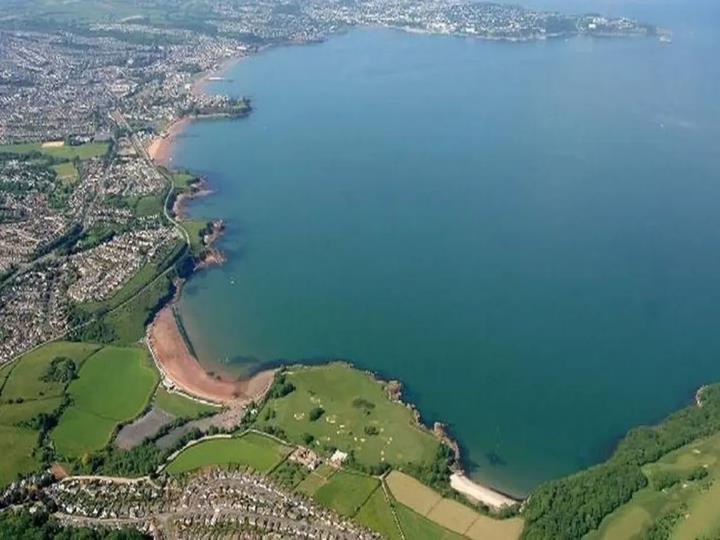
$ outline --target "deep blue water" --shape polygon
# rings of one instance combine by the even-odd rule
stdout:
[[[183,317],[199,353],[205,360],[233,359],[247,369],[269,361],[341,357],[404,382],[426,420],[445,420],[462,444],[475,477],[520,495],[542,480],[566,474],[602,459],[629,426],[656,420],[690,400],[697,386],[720,378],[720,78],[718,9],[713,4],[626,2],[630,16],[645,15],[676,30],[674,43],[667,47],[652,39],[614,40],[573,39],[525,44],[508,44],[380,30],[356,30],[319,45],[273,49],[239,63],[213,91],[252,96],[256,110],[247,120],[194,123],[176,146],[174,164],[206,174],[216,194],[193,204],[193,215],[223,218],[229,227],[219,246],[230,256],[227,265],[192,278],[182,302]],[[619,12],[619,2],[598,1],[596,7]],[[563,1],[537,1],[537,7],[562,7]]]

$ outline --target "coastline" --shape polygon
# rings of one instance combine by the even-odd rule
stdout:
[[[162,377],[163,384],[172,391],[179,391],[212,403],[241,407],[264,398],[272,384],[277,369],[261,371],[246,379],[230,381],[205,371],[197,358],[191,354],[177,324],[172,311],[176,299],[161,309],[147,328],[147,345]],[[414,411],[418,428],[429,430],[441,443],[449,447],[455,455],[450,482],[452,488],[472,501],[486,506],[495,511],[523,502],[511,497],[490,486],[479,484],[468,477],[464,469],[458,444],[447,432],[446,425],[436,422],[431,430],[423,423],[416,407],[401,400],[401,382],[390,381],[386,384],[391,390],[388,397],[396,399]],[[148,146],[148,154],[157,165],[171,168],[173,143],[193,121],[203,119],[195,117],[182,117],[175,120],[159,137],[153,138]],[[221,62],[219,67],[204,72],[192,85],[191,93],[205,92],[207,84],[212,77],[220,76],[248,55],[244,53]],[[181,221],[183,207],[190,199],[211,194],[206,180],[202,178],[201,189],[196,193],[178,197],[172,209]],[[200,263],[195,269],[195,272],[212,265]],[[224,260],[221,254],[217,262],[221,265]],[[211,248],[208,252],[212,256],[216,251]],[[258,53],[265,47],[252,51]],[[375,374],[371,373],[372,377],[378,380]]]

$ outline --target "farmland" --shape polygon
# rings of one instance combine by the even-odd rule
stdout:
[[[79,378],[72,382],[67,390],[74,404],[65,411],[57,428],[53,431],[52,436],[60,453],[67,456],[78,456],[84,453],[102,448],[109,440],[117,424],[128,421],[140,414],[147,404],[159,377],[149,362],[146,351],[136,348],[106,347],[89,358],[83,365],[79,373]]]
[[[382,488],[376,489],[357,514],[356,519],[359,523],[373,530],[378,532],[385,538],[389,540],[401,540],[401,535],[391,509],[390,504],[386,497]]]
[[[403,405],[388,399],[383,385],[364,373],[341,363],[313,367],[297,367],[287,372],[287,379],[296,389],[284,397],[269,400],[259,415],[259,425],[279,427],[291,442],[304,445],[308,435],[313,436],[315,449],[336,448],[352,453],[359,464],[370,467],[385,463],[392,465],[401,465],[407,463],[427,463],[433,460],[439,443],[431,433],[417,426],[412,411]],[[310,414],[312,410],[322,408],[323,415],[314,421]]]
[[[209,465],[244,465],[262,473],[267,473],[280,463],[287,456],[288,448],[267,437],[254,433],[248,433],[238,437],[210,439],[189,447],[181,452],[167,467],[167,471],[172,474],[177,474],[191,471]]]
[[[519,538],[522,528],[522,520],[518,518],[501,520],[482,515],[469,507],[454,500],[444,498],[408,475],[394,470],[387,476],[387,485],[395,499],[416,513],[434,523],[454,532],[476,540],[503,540]],[[416,520],[409,520],[413,527]]]
[[[380,483],[376,478],[344,471],[338,471],[330,477],[328,481],[315,492],[314,497],[319,503],[336,511],[342,515],[350,517],[354,516],[375,490],[379,488]]]

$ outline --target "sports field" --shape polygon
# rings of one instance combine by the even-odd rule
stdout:
[[[663,538],[671,540],[695,540],[699,538],[715,538],[720,536],[720,433],[708,438],[693,442],[663,457],[658,462],[644,466],[643,471],[649,481],[649,485],[636,493],[630,501],[605,518],[599,529],[586,536],[587,540],[607,540],[619,538],[645,538],[657,533],[658,525],[654,525],[661,519],[665,522]]]
[[[314,498],[321,504],[336,511],[340,514],[350,517],[354,516],[375,490],[379,489],[380,484],[379,480],[369,476],[352,473],[341,470],[331,476],[326,483],[320,486],[314,494]]]
[[[267,437],[254,433],[248,433],[239,437],[210,439],[189,447],[178,455],[167,467],[167,472],[177,474],[195,470],[206,466],[217,465],[221,466],[234,464],[247,466],[261,473],[266,473],[270,471],[282,461],[291,449]]]
[[[474,540],[510,540],[519,538],[523,525],[522,519],[518,518],[499,520],[479,513],[469,507],[451,499],[445,498],[430,488],[424,485],[415,479],[399,471],[392,471],[386,478],[387,485],[394,498],[401,504],[406,506],[416,513],[434,523],[458,534],[466,536]]]
[[[287,373],[287,380],[295,386],[295,390],[282,398],[270,399],[259,415],[260,423],[280,427],[292,442],[305,445],[304,440],[308,434],[315,438],[313,446],[321,450],[325,447],[336,447],[346,452],[353,451],[358,462],[367,466],[378,465],[382,463],[396,464],[432,462],[439,443],[431,433],[416,426],[412,412],[403,405],[389,400],[382,385],[365,373],[340,363],[320,366],[294,368]],[[313,422],[309,412],[320,407],[325,413]]]
[[[146,350],[138,348],[105,347],[87,359],[80,370],[78,378],[70,384],[68,391],[73,403],[63,414],[57,427],[51,435],[59,453],[69,457],[100,449],[107,444],[117,424],[128,421],[139,415],[147,404],[158,381],[158,376],[150,362]]]

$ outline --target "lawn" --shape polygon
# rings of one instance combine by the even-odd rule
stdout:
[[[314,496],[318,503],[334,510],[343,515],[350,517],[354,516],[375,490],[379,488],[380,482],[375,478],[368,476],[340,470],[331,476],[328,481],[317,489]]]
[[[637,492],[630,501],[613,512],[602,521],[600,528],[587,536],[588,540],[641,537],[647,535],[648,531],[662,516],[675,512],[682,514],[672,527],[667,537],[671,540],[694,540],[703,536],[714,537],[720,532],[720,514],[717,509],[720,498],[720,433],[707,438],[696,441],[664,456],[657,462],[644,466],[642,470],[650,482],[648,486]],[[653,485],[662,474],[675,476],[677,483],[660,490]],[[701,469],[708,471],[705,479],[689,480],[690,474]]]
[[[382,385],[367,374],[341,363],[310,367],[294,367],[287,374],[287,380],[295,386],[295,390],[282,398],[270,399],[257,417],[264,420],[272,409],[273,419],[258,422],[282,428],[289,440],[304,445],[305,434],[311,434],[315,440],[314,446],[320,450],[336,447],[346,452],[353,451],[357,462],[367,466],[379,465],[384,462],[397,465],[432,461],[439,443],[431,433],[416,426],[412,411],[403,405],[389,400]],[[324,409],[324,414],[314,421],[310,420],[310,411],[318,407]]]
[[[194,470],[203,467],[213,465],[223,466],[232,464],[245,465],[261,473],[267,473],[284,460],[290,449],[267,437],[254,433],[248,433],[239,437],[211,439],[192,446],[180,453],[167,467],[167,471],[172,474],[178,474]]]
[[[79,456],[87,452],[98,450],[105,446],[119,423],[128,421],[139,415],[146,406],[158,381],[158,375],[149,360],[147,352],[143,349],[133,348],[106,347],[87,359],[79,373],[79,377],[70,384],[68,391],[74,405],[65,411],[52,435],[59,453],[66,456]]]
[[[59,357],[71,358],[78,366],[100,347],[94,344],[63,342],[55,342],[42,347],[25,355],[16,361],[17,363],[8,378],[0,396],[3,401],[22,399],[26,400],[58,396],[62,395],[65,388],[65,383],[55,382],[43,382],[41,378],[54,358]]]
[[[402,530],[406,539],[429,540],[462,540],[464,537],[446,529],[432,522],[401,504],[396,504],[395,509]]]
[[[155,405],[164,411],[177,417],[190,418],[196,418],[204,413],[220,411],[220,407],[203,404],[175,393],[170,393],[161,386],[159,386],[155,395]]]
[[[356,521],[362,525],[381,534],[383,538],[390,540],[402,540],[401,535],[391,510],[390,505],[382,489],[376,489],[368,500],[362,507],[355,517]]]
[[[4,426],[0,426],[0,460],[0,487],[4,486],[15,480],[18,473],[24,474],[29,473],[37,469],[39,463],[32,454],[34,448],[37,440],[37,434],[34,430]]]

